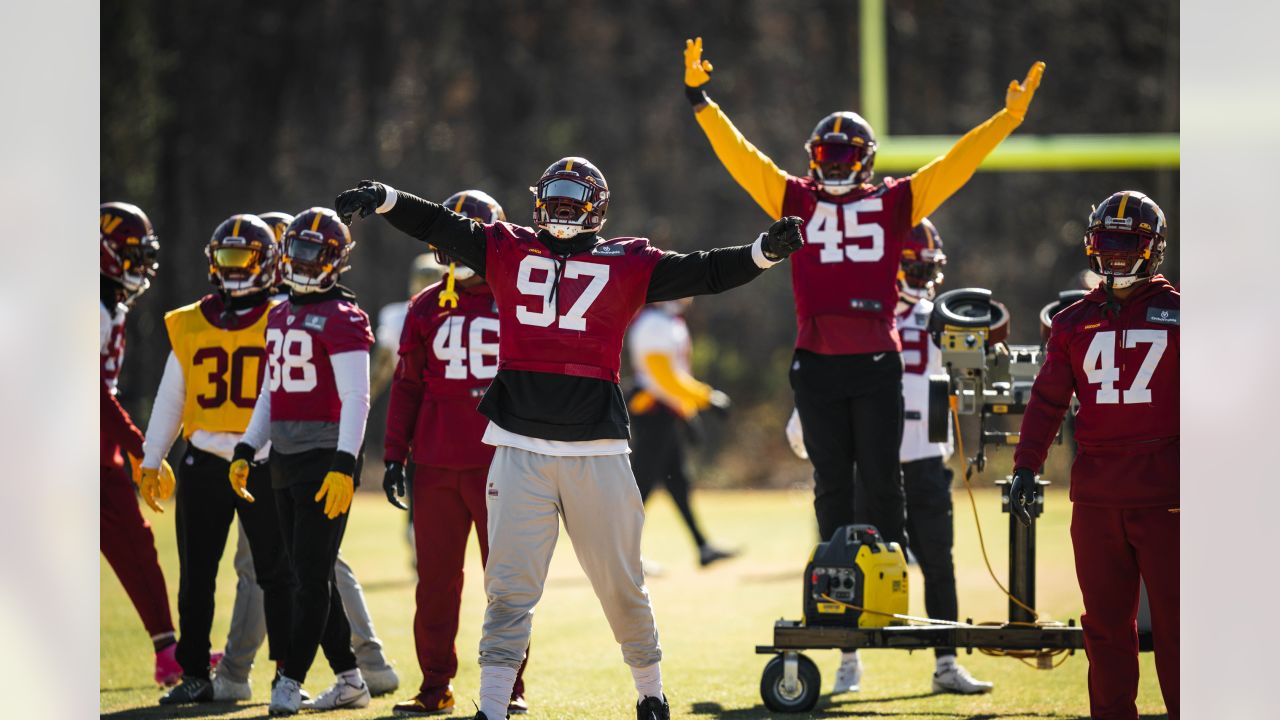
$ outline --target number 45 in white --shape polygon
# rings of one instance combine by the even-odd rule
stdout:
[[[1100,384],[1095,401],[1100,404],[1116,404],[1121,402],[1121,393],[1115,386],[1121,375],[1115,361],[1116,341],[1116,331],[1103,331],[1095,334],[1083,359],[1083,367],[1089,384]],[[1134,348],[1141,343],[1148,343],[1150,347],[1129,389],[1123,391],[1123,404],[1149,403],[1153,399],[1148,385],[1167,346],[1167,331],[1155,329],[1126,330],[1122,335],[1125,349]]]

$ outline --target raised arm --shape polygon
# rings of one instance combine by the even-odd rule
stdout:
[[[797,217],[788,217],[777,221],[751,244],[683,254],[666,252],[657,263],[650,279],[646,302],[657,302],[699,295],[720,293],[750,281],[803,246],[804,240],[800,227],[801,219]]]
[[[986,157],[1021,124],[1040,81],[1045,65],[1042,61],[1032,66],[1023,82],[1011,81],[1007,91],[1006,107],[965,135],[943,155],[936,158],[911,176],[912,204],[912,226],[919,224],[922,219],[929,215],[967,182]]]
[[[335,210],[343,221],[349,224],[356,213],[362,218],[375,213],[381,215],[397,229],[422,241],[441,248],[483,277],[485,273],[485,234],[483,226],[438,204],[380,183],[365,180],[357,186],[338,195],[335,201]]]
[[[737,183],[755,200],[771,219],[781,219],[783,201],[788,175],[768,157],[747,141],[718,106],[708,98],[703,87],[710,79],[711,63],[702,59],[702,43],[700,37],[695,40],[687,40],[685,52],[685,84],[686,95],[694,109],[696,119],[711,143],[714,152]]]

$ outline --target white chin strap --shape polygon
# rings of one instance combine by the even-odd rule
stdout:
[[[1127,276],[1106,276],[1106,281],[1112,288],[1119,289],[1127,288],[1146,278],[1146,276],[1131,275]]]
[[[823,192],[833,196],[841,196],[850,192],[857,186],[852,183],[841,185],[834,185],[827,183],[822,183],[820,186]]]
[[[455,263],[453,267],[453,273],[456,280],[466,280],[475,276],[475,271],[467,266]]]

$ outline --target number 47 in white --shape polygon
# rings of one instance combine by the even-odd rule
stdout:
[[[1100,404],[1116,404],[1121,402],[1121,393],[1115,386],[1121,375],[1115,361],[1116,331],[1103,331],[1095,334],[1083,359],[1083,367],[1089,384],[1100,384],[1095,401]],[[1134,348],[1141,343],[1150,343],[1150,349],[1141,364],[1130,388],[1123,391],[1123,404],[1149,403],[1153,399],[1148,385],[1167,346],[1167,330],[1141,329],[1122,332],[1124,348]]]

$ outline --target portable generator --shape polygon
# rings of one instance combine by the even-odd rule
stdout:
[[[875,527],[857,524],[842,527],[835,532],[832,538],[816,547],[806,568],[804,582],[804,619],[806,625],[828,625],[869,628],[906,624],[894,618],[876,613],[905,614],[908,610],[908,573],[903,551],[897,543],[885,543]]]

